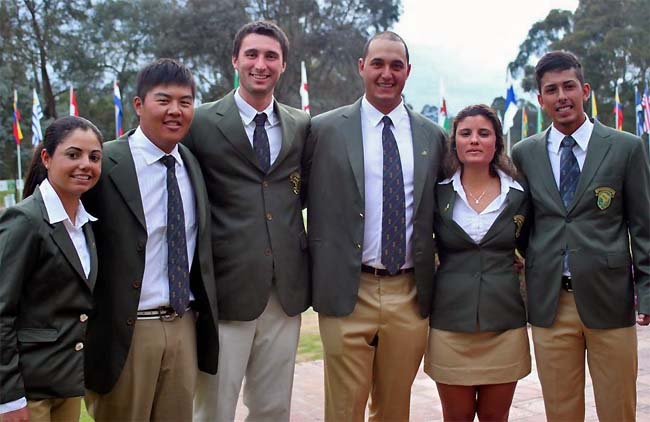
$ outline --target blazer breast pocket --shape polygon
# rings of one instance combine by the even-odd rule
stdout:
[[[54,328],[25,328],[17,330],[17,338],[19,342],[24,343],[42,343],[53,342],[57,340],[59,335],[58,331]]]

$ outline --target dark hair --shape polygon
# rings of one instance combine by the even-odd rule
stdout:
[[[53,156],[57,148],[74,130],[79,129],[86,131],[90,129],[96,136],[101,146],[103,140],[103,136],[97,127],[90,121],[81,117],[73,116],[66,116],[56,120],[47,127],[43,141],[35,148],[29,167],[26,178],[23,193],[23,199],[31,196],[38,185],[47,178],[47,170],[42,162],[41,155],[42,150],[45,149],[50,156]]]
[[[563,51],[551,51],[553,52],[546,53],[538,62],[535,68],[535,74],[538,90],[541,94],[541,80],[545,73],[552,71],[562,71],[571,69],[575,69],[576,76],[581,84],[584,84],[584,77],[581,63],[575,55],[569,52]]]
[[[171,58],[161,58],[147,65],[138,72],[136,86],[136,95],[144,102],[146,94],[158,85],[177,85],[190,87],[192,92],[192,96],[195,97],[196,91],[196,85],[191,71],[183,64]]]
[[[286,63],[289,47],[289,41],[286,35],[282,29],[274,23],[270,21],[261,20],[248,23],[241,27],[237,32],[234,38],[233,43],[232,57],[237,58],[239,54],[242,42],[245,37],[250,34],[256,34],[270,37],[278,41],[281,47],[282,53],[282,62]]]
[[[483,103],[466,107],[457,114],[453,121],[451,135],[449,139],[449,145],[446,151],[443,167],[444,177],[451,177],[463,165],[458,158],[456,146],[456,132],[459,124],[466,118],[474,116],[482,116],[491,122],[496,137],[495,144],[495,151],[494,156],[489,165],[490,175],[497,176],[497,169],[502,171],[506,174],[513,178],[517,178],[517,172],[515,166],[506,154],[501,123],[495,111]]]
[[[410,59],[409,52],[408,48],[403,38],[396,33],[391,31],[380,32],[375,34],[368,40],[364,46],[363,52],[363,56],[364,60],[367,56],[368,52],[371,42],[377,39],[384,39],[392,41],[400,42],[404,45],[406,55],[407,63],[408,65]]]

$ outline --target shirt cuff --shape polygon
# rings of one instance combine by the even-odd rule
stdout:
[[[18,410],[27,406],[27,401],[25,397],[6,403],[2,404],[0,404],[0,414],[2,414],[17,410]]]

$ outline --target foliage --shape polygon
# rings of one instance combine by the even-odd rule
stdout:
[[[291,45],[286,70],[275,92],[277,100],[299,107],[300,61],[306,62],[310,87],[311,111],[315,114],[355,100],[363,91],[357,71],[357,61],[367,37],[374,32],[387,29],[399,18],[402,0],[218,0],[0,0],[0,179],[16,177],[16,158],[11,129],[13,88],[18,90],[23,132],[23,168],[27,167],[31,152],[31,109],[32,87],[37,89],[44,112],[43,130],[56,116],[68,114],[69,86],[74,86],[80,115],[94,121],[108,140],[114,137],[112,82],[117,79],[121,89],[126,128],[137,126],[137,120],[129,104],[135,93],[135,79],[138,69],[156,57],[174,57],[187,64],[193,70],[198,86],[198,98],[204,101],[215,100],[231,90],[233,85],[232,40],[239,27],[253,19],[268,19],[276,22],[287,32]]]
[[[536,23],[531,28],[525,41],[520,45],[519,54],[509,67],[516,76],[523,76],[522,86],[525,91],[537,92],[537,87],[534,77],[534,61],[547,51],[556,50],[567,50],[577,55],[582,62],[586,80],[597,94],[599,113],[599,119],[608,125],[613,125],[613,101],[615,85],[619,83],[619,91],[624,109],[624,129],[630,132],[635,132],[634,101],[634,86],[643,86],[650,75],[650,30],[648,26],[650,19],[650,6],[648,0],[581,0],[575,12],[552,10],[544,20]]]

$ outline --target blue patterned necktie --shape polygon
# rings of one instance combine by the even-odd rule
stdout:
[[[573,152],[573,148],[576,143],[575,139],[570,136],[566,136],[562,141],[561,145],[560,166],[560,194],[566,210],[568,210],[574,198],[580,175],[580,169],[576,158]],[[565,273],[569,273],[569,254],[567,245],[567,252],[564,256],[563,264]]]
[[[186,241],[185,222],[182,199],[175,172],[176,159],[170,155],[165,155],[160,160],[167,168],[166,180],[167,184],[167,234],[169,295],[170,305],[178,315],[182,316],[189,303],[189,271]]]
[[[268,172],[270,165],[270,149],[268,136],[265,128],[265,124],[267,120],[267,115],[264,113],[257,113],[254,119],[256,125],[255,127],[253,137],[253,148],[258,159],[260,165],[264,172]]]
[[[382,118],[384,126],[382,132],[383,160],[383,196],[382,219],[382,254],[381,261],[391,275],[397,274],[405,261],[406,242],[405,235],[405,197],[403,177],[400,156],[396,140],[391,129],[392,121],[387,115]]]

